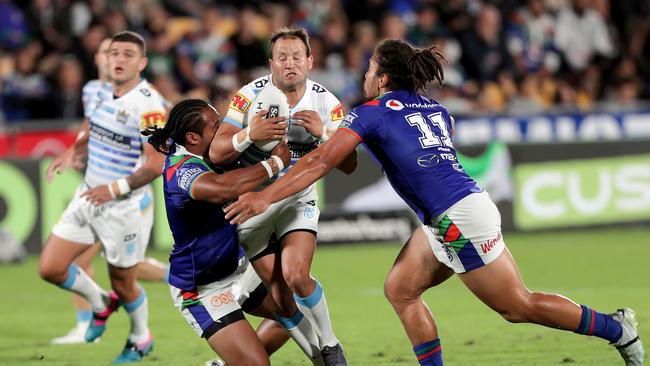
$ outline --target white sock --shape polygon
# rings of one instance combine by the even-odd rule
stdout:
[[[93,312],[99,313],[106,310],[108,296],[108,292],[104,290],[80,268],[76,264],[72,263],[68,269],[68,276],[64,283],[59,284],[60,287],[69,290],[78,294],[86,299],[90,305]]]
[[[327,305],[323,290],[321,284],[316,280],[316,286],[313,292],[308,296],[303,298],[295,294],[294,297],[301,312],[311,321],[318,335],[320,347],[329,346],[334,346],[339,343],[338,339],[335,337],[331,323]]]
[[[130,320],[131,330],[128,338],[135,343],[141,343],[147,341],[149,337],[148,322],[148,302],[145,290],[139,286],[140,294],[132,303],[124,303],[123,305],[128,314]]]
[[[298,345],[302,350],[312,361],[316,365],[322,365],[322,360],[317,337],[313,330],[311,322],[298,310],[295,315],[290,318],[286,318],[276,314],[276,319],[288,332],[291,337]]]

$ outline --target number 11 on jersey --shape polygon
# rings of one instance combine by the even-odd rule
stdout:
[[[420,112],[407,115],[405,117],[410,126],[413,126],[418,128],[422,135],[419,139],[421,146],[424,148],[438,147],[443,145],[447,147],[453,147],[447,126],[442,116],[441,112],[434,113],[427,116],[432,125],[438,128],[440,132],[438,136],[427,122]]]

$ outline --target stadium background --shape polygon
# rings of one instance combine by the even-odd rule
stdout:
[[[338,96],[348,109],[361,103],[361,85],[369,57],[379,39],[402,38],[419,47],[437,44],[447,58],[445,86],[432,88],[427,93],[448,107],[457,119],[456,144],[464,167],[490,193],[502,212],[507,241],[531,284],[561,292],[596,306],[620,306],[619,300],[638,309],[642,325],[650,323],[649,272],[641,259],[650,254],[650,107],[650,1],[565,0],[442,0],[292,1],[68,0],[0,1],[0,249],[16,243],[36,254],[82,177],[70,171],[48,184],[43,181],[48,158],[63,151],[74,139],[82,116],[81,86],[97,76],[92,57],[102,38],[125,29],[135,30],[147,38],[149,62],[145,75],[171,103],[187,97],[209,98],[223,112],[230,95],[244,83],[266,71],[269,33],[283,26],[303,26],[311,33],[315,64],[310,76]],[[359,169],[351,178],[335,172],[319,184],[324,218],[318,242],[362,245],[322,246],[314,271],[327,287],[336,328],[355,364],[408,364],[411,359],[401,328],[381,295],[381,282],[399,247],[415,223],[367,155],[361,151]],[[451,364],[613,364],[617,358],[603,351],[583,358],[597,344],[531,328],[510,328],[465,293],[457,282],[432,291],[444,318],[454,320],[441,327],[461,344],[447,348]],[[33,332],[29,315],[0,325],[4,347],[0,351],[0,364],[43,363],[40,356],[54,364],[88,364],[89,348],[62,351],[44,345],[73,318],[66,296],[38,281],[34,256],[21,265],[0,267],[2,278],[17,278],[17,282],[3,281],[0,290],[25,303],[45,302],[57,319],[36,316],[49,330]],[[187,342],[197,358],[210,358],[205,346],[190,333],[170,305],[164,288],[148,289],[165,310],[151,317],[164,319],[166,330],[179,337],[160,341]],[[162,259],[171,242],[163,210],[158,209],[152,244]],[[503,344],[501,349],[486,345],[492,337],[511,346],[519,337],[536,340],[515,355]],[[160,348],[157,364],[188,364],[169,354]],[[294,349],[278,354],[280,364],[300,363]],[[361,265],[340,259],[356,256],[368,259]],[[472,329],[473,322],[487,325],[486,329]],[[368,316],[358,317],[364,303]],[[465,325],[470,330],[457,329],[451,324]],[[356,278],[355,287],[344,279]],[[370,315],[383,319],[376,325]],[[437,297],[454,293],[449,300]],[[3,314],[12,312],[5,303]]]

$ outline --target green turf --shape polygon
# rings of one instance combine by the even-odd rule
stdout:
[[[506,241],[517,261],[527,284],[531,289],[561,293],[580,303],[589,304],[602,311],[612,311],[621,306],[630,306],[636,310],[641,326],[641,337],[650,342],[650,265],[650,229],[622,229],[538,234],[506,234]],[[426,294],[426,300],[437,319],[447,366],[494,365],[622,365],[617,352],[604,341],[530,325],[510,325],[474,298],[455,277]],[[411,348],[397,319],[382,293],[383,280],[399,249],[398,245],[320,247],[316,257],[313,273],[324,285],[336,333],[344,345],[351,365],[415,365]],[[4,300],[0,302],[0,365],[106,365],[122,348],[128,329],[128,321],[123,310],[110,319],[106,333],[99,344],[72,346],[49,346],[49,340],[64,333],[73,325],[74,319],[68,295],[61,290],[40,280],[37,273],[37,258],[32,257],[23,265],[0,266],[0,290]],[[145,283],[149,298],[151,328],[155,336],[155,351],[142,363],[154,365],[200,365],[213,356],[207,345],[199,339],[172,306],[167,286],[155,283]],[[278,365],[308,365],[296,346],[290,343],[272,357],[272,363]],[[99,260],[96,265],[100,284],[107,285],[104,267]],[[163,259],[166,253],[153,253]]]

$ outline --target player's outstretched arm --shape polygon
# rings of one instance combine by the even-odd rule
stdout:
[[[248,219],[265,211],[270,204],[290,196],[304,189],[325,175],[335,167],[339,165],[353,152],[360,141],[355,135],[338,130],[327,143],[305,155],[281,178],[262,191],[247,193],[243,195],[233,204],[225,208],[226,216],[233,224],[243,223]]]
[[[197,178],[192,187],[192,197],[197,200],[207,201],[218,204],[236,199],[240,195],[253,189],[277,174],[282,170],[284,166],[288,165],[290,160],[290,151],[285,143],[281,142],[271,152],[272,156],[278,156],[282,161],[282,165],[279,165],[276,159],[272,157],[263,162],[244,168],[237,169],[221,174],[217,174],[213,172],[204,174]]]
[[[209,157],[212,163],[217,164],[226,164],[231,162],[238,158],[240,154],[254,142],[275,139],[279,140],[283,138],[285,134],[287,125],[286,118],[281,117],[262,119],[267,111],[263,110],[255,114],[248,127],[241,129],[229,123],[221,123],[221,124],[211,143],[209,153]]]

